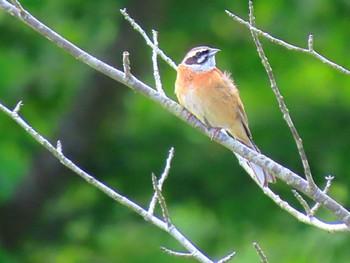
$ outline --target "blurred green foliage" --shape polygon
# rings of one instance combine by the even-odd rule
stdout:
[[[349,262],[349,234],[330,234],[298,222],[271,202],[246,175],[233,155],[147,99],[110,80],[74,59],[1,9],[0,17],[0,101],[11,108],[21,100],[25,102],[20,113],[32,126],[51,141],[62,140],[64,152],[81,167],[126,196],[146,207],[152,195],[151,173],[161,174],[169,148],[176,147],[170,176],[163,188],[173,223],[204,252],[216,259],[236,249],[236,262],[260,262],[251,244],[256,240],[272,262]],[[87,184],[65,169],[6,116],[0,112],[0,262],[195,262],[171,257],[159,251],[160,246],[183,250],[172,238]],[[208,45],[222,49],[217,58],[218,67],[231,72],[240,90],[246,108],[255,142],[265,154],[299,174],[303,172],[294,142],[282,117],[248,30],[231,19],[223,11],[227,9],[244,18],[248,17],[248,1],[135,1],[27,1],[23,0],[23,6],[47,25],[86,51],[118,68],[122,68],[122,51],[129,50],[133,74],[154,87],[150,50],[138,34],[123,19],[118,9],[126,7],[129,12],[149,33],[152,28],[158,30],[160,47],[178,63],[189,49],[198,45]],[[350,139],[350,78],[304,54],[292,52],[262,39],[265,51],[274,70],[278,84],[304,143],[316,182],[321,186],[325,184],[324,176],[331,174],[336,176],[329,194],[349,208]],[[350,69],[349,44],[350,4],[348,0],[298,1],[269,0],[255,2],[255,14],[258,27],[287,42],[306,47],[308,34],[314,34],[316,51]],[[162,80],[166,92],[172,99],[176,73],[160,60]],[[300,207],[284,184],[278,183],[271,187],[296,207]],[[329,220],[335,220],[321,209],[320,215]]]

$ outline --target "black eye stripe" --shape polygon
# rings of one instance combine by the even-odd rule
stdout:
[[[185,60],[185,64],[189,65],[198,64],[197,61],[197,60],[196,56],[191,56],[193,57],[190,57]]]
[[[188,58],[185,62],[185,63],[189,65],[196,64],[201,64],[205,63],[208,59],[209,50],[202,50],[197,52],[192,56]]]
[[[209,50],[206,50],[202,51],[198,51],[195,56],[198,58],[202,56],[206,56],[209,52]]]

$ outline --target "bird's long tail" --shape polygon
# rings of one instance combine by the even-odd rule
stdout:
[[[259,184],[260,185],[264,187],[268,187],[268,183],[275,183],[276,181],[275,177],[271,174],[267,172],[262,168],[258,165],[252,162],[248,161],[247,162],[252,169]]]
[[[256,179],[260,186],[264,187],[268,187],[268,183],[275,183],[276,181],[275,177],[271,174],[264,170],[263,168],[256,164],[247,160],[245,160],[247,164],[253,171]],[[257,146],[253,143],[252,139],[247,136],[246,138],[246,142],[239,140],[241,142],[247,146],[248,147],[259,153],[260,153],[260,151]],[[221,131],[227,135],[230,136],[234,137],[226,132],[223,128]]]
[[[276,181],[275,177],[271,174],[264,170],[263,168],[256,164],[247,160],[248,165],[252,168],[253,171],[260,186],[267,187],[268,185],[268,183],[275,183]],[[256,145],[251,141],[250,140],[250,145],[246,145],[249,147],[259,153],[260,153],[260,151]]]

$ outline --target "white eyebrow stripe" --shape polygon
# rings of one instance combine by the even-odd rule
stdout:
[[[187,58],[195,57],[198,52],[203,52],[208,50],[209,49],[201,48],[203,49],[198,49],[190,51],[187,55],[184,60],[189,59]]]

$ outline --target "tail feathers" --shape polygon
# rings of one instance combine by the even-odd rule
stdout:
[[[252,162],[247,161],[249,165],[252,169],[258,182],[260,186],[265,187],[269,186],[268,185],[268,183],[275,183],[276,181],[275,177],[272,175],[268,173],[262,168],[258,165]]]
[[[256,164],[252,162],[247,161],[249,166],[251,167],[260,186],[265,187],[269,186],[268,185],[268,183],[275,183],[276,181],[275,177],[271,174],[265,171],[263,168]],[[249,140],[249,145],[246,144],[246,145],[254,150],[259,153],[260,153],[260,151],[258,147],[254,144],[251,138]]]
[[[275,177],[271,174],[265,171],[263,168],[256,164],[247,160],[245,160],[250,168],[253,170],[255,177],[257,181],[261,187],[267,187],[269,182],[270,183],[275,183],[276,181]],[[240,139],[235,137],[233,132],[228,134],[224,129],[221,129],[221,133],[222,132],[227,135],[232,137],[237,140],[238,140],[250,148],[254,150],[259,153],[260,153],[260,151],[257,146],[253,143],[249,130],[246,130],[246,137]]]

